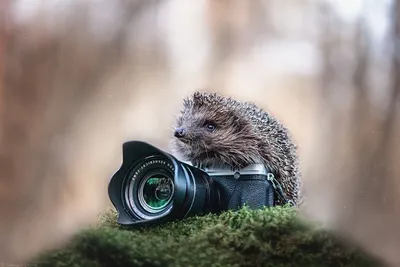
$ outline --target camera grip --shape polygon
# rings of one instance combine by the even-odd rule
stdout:
[[[228,208],[231,209],[236,209],[240,208],[244,205],[252,209],[257,209],[265,207],[273,206],[274,202],[274,191],[272,186],[270,182],[264,179],[252,179],[250,180],[242,180],[238,181],[233,192],[232,191],[232,196],[229,201]]]
[[[216,179],[218,184],[219,190],[221,194],[220,203],[220,208],[223,210],[229,209],[233,210],[237,210],[245,205],[251,209],[257,209],[265,207],[269,207],[274,205],[274,190],[272,184],[263,176],[256,176],[252,175],[251,177],[240,177],[238,180],[231,177],[219,177]]]

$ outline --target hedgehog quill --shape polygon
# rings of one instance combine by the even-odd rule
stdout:
[[[275,173],[276,178],[281,185],[284,193],[297,207],[301,204],[302,198],[300,194],[301,188],[301,174],[297,152],[297,148],[293,141],[289,130],[275,117],[252,103],[238,100],[212,92],[198,91],[183,100],[183,108],[177,118],[174,133],[171,144],[172,151],[186,161],[191,161],[193,165],[212,166],[220,164],[228,164],[234,169],[239,169],[251,164],[262,163]]]

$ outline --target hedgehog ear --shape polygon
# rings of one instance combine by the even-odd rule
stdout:
[[[235,124],[238,123],[240,123],[240,116],[237,115],[236,112],[235,112],[231,110],[227,110],[225,115],[226,115],[227,118],[230,118],[230,121]]]
[[[235,126],[234,128],[239,132],[240,132],[245,129],[248,125],[247,121],[240,116],[235,112],[230,110],[231,111],[228,111],[227,117],[231,118],[230,119],[230,123]]]

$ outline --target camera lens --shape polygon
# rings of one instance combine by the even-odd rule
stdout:
[[[142,161],[135,164],[130,174],[125,187],[125,195],[127,207],[134,216],[138,216],[143,219],[149,220],[161,217],[170,212],[173,203],[175,186],[174,185],[174,168],[172,164],[169,160],[154,156],[153,156],[142,159]]]
[[[219,198],[219,192],[212,179],[202,170],[184,162],[177,160],[174,156],[163,151],[147,143],[138,141],[124,142],[123,149],[123,161],[122,165],[112,178],[109,184],[108,190],[111,201],[118,211],[118,223],[125,225],[151,224],[211,212],[218,206]]]
[[[163,209],[171,202],[174,190],[173,182],[171,178],[161,173],[154,173],[156,174],[151,174],[144,178],[139,188],[139,201],[145,210],[151,213],[156,213]]]

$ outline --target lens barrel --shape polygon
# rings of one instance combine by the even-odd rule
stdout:
[[[156,224],[178,219],[197,214],[198,215],[216,211],[212,207],[218,207],[219,195],[213,180],[207,173],[186,163],[179,161],[173,156],[147,143],[139,141],[131,141],[123,144],[123,162],[120,168],[111,179],[109,184],[108,191],[110,199],[117,210],[118,214],[118,223],[122,225],[144,225]]]

